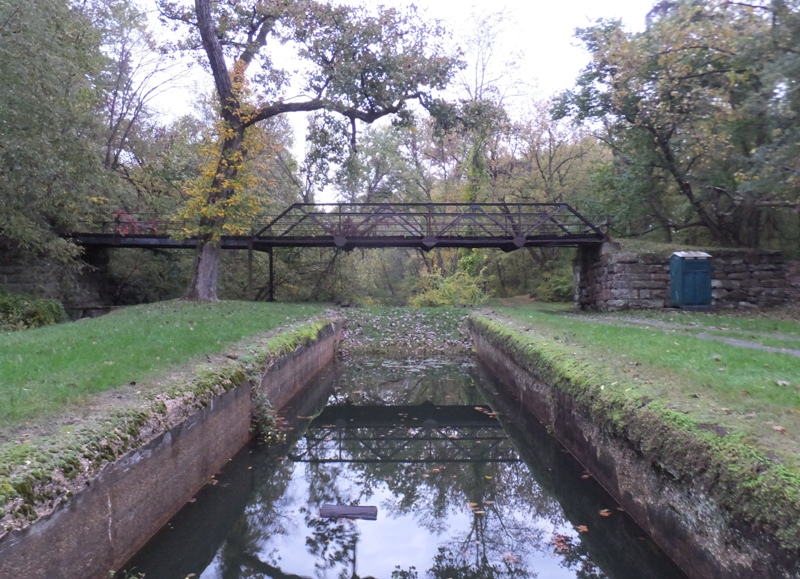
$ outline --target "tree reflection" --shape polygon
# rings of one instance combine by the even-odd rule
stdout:
[[[428,571],[431,577],[437,579],[447,579],[457,577],[461,579],[495,579],[519,577],[536,577],[520,565],[518,560],[512,557],[506,557],[502,563],[491,563],[486,552],[476,547],[473,558],[469,552],[454,553],[446,547],[440,547],[438,553],[435,557],[433,567]]]
[[[552,553],[552,529],[566,524],[558,505],[532,481],[525,465],[518,461],[503,462],[507,448],[496,447],[486,461],[453,458],[446,462],[420,457],[418,448],[413,449],[408,440],[430,435],[431,424],[392,424],[382,430],[341,441],[341,451],[349,462],[279,462],[261,474],[257,492],[218,556],[223,577],[299,577],[283,571],[278,539],[296,537],[303,542],[316,577],[357,578],[357,555],[361,534],[353,521],[319,518],[318,509],[321,504],[362,505],[381,497],[380,512],[384,518],[412,517],[416,525],[436,538],[439,550],[425,572],[429,578],[497,578],[537,577],[535,571],[528,568],[533,553]],[[385,368],[354,364],[348,379],[341,380],[331,403],[356,406],[366,404],[417,405],[429,402],[453,405],[478,405],[483,402],[472,380],[462,371],[435,367],[409,375],[406,368]],[[436,437],[453,443],[467,457],[471,446],[502,435],[501,428],[478,427],[439,427]],[[392,578],[415,579],[419,575],[416,567],[396,568]],[[321,435],[332,440],[338,435],[336,430]],[[381,461],[377,456],[392,456],[392,461]],[[291,556],[295,563],[301,555],[295,552]]]
[[[561,566],[574,571],[577,579],[605,579],[606,576],[591,560],[584,545],[579,541],[575,541],[572,537],[561,534],[556,534],[553,538],[556,553],[561,557],[560,562]]]

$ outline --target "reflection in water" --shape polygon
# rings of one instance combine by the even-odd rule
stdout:
[[[214,553],[196,553],[193,534],[205,508],[201,497],[185,510],[200,513],[194,522],[177,520],[131,563],[149,579],[196,574],[204,578],[266,577],[281,578],[418,578],[681,577],[648,541],[639,540],[641,533],[591,479],[581,478],[583,470],[536,425],[510,420],[515,402],[497,396],[495,386],[467,361],[455,364],[432,360],[410,363],[361,360],[341,365],[325,410],[313,410],[314,401],[304,400],[286,419],[296,418],[296,443],[276,454],[248,453],[234,461],[231,468],[246,461],[252,490],[246,504],[219,540]],[[376,521],[321,518],[318,511],[322,504],[377,506]],[[171,542],[172,558],[182,561],[181,565],[165,564],[164,541]]]

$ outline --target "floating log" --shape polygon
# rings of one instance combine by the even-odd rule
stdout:
[[[345,518],[352,519],[377,520],[377,506],[340,505],[322,504],[319,513],[321,518]]]

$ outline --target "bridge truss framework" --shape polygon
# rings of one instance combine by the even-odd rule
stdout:
[[[279,247],[325,247],[349,251],[356,248],[409,248],[427,251],[437,248],[493,248],[508,252],[525,247],[570,247],[599,244],[607,240],[606,234],[567,204],[561,203],[341,203],[319,204],[295,203],[277,216],[262,216],[247,235],[222,235],[220,242],[221,249],[249,251],[249,284],[252,288],[252,251],[269,253],[270,301],[274,299],[274,268],[273,249]],[[113,220],[86,222],[83,231],[70,234],[71,239],[84,246],[165,249],[190,249],[197,247],[198,239],[181,237],[186,224],[181,222],[157,220],[149,216],[117,212]]]

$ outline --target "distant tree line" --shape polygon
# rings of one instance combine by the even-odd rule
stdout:
[[[609,228],[612,235],[676,244],[776,248],[796,257],[800,251],[800,8],[797,1],[670,0],[654,4],[642,32],[627,32],[619,21],[601,21],[576,33],[592,57],[571,90],[549,98],[522,97],[532,91],[518,78],[513,57],[496,50],[504,24],[502,14],[476,17],[475,30],[452,49],[441,26],[411,11],[365,7],[351,10],[316,1],[157,1],[164,28],[157,33],[140,6],[119,0],[0,0],[0,236],[5,244],[70,271],[81,268],[80,249],[62,236],[85,221],[121,211],[188,223],[184,232],[203,241],[194,258],[186,252],[114,250],[111,262],[113,301],[127,303],[185,296],[197,299],[248,298],[246,256],[219,252],[220,234],[246,231],[250,224],[295,202],[319,200],[321,190],[350,202],[565,202]],[[571,289],[570,252],[533,249],[509,253],[473,250],[370,250],[350,252],[284,249],[276,251],[277,298],[337,300],[350,303],[430,303],[476,301],[487,295],[533,294],[545,299],[568,299]],[[212,74],[208,89],[185,115],[165,120],[152,109],[155,97],[199,65]],[[295,153],[288,113],[308,115],[305,152]],[[267,299],[266,260],[257,254],[255,298]]]

